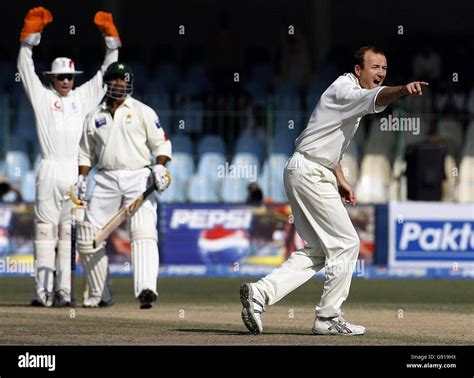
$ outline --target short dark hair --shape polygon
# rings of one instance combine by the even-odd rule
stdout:
[[[355,65],[359,65],[362,68],[364,68],[364,60],[365,54],[367,51],[371,51],[376,54],[384,55],[385,57],[385,53],[380,49],[376,47],[372,46],[365,46],[360,48],[354,53],[353,60],[353,67],[355,67]]]

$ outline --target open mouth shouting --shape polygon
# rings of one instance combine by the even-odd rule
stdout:
[[[381,85],[382,81],[382,79],[374,79],[373,81],[374,87],[379,87]]]

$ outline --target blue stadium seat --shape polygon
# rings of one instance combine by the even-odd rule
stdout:
[[[260,160],[262,160],[264,155],[264,149],[262,145],[258,139],[253,135],[248,133],[244,133],[239,136],[236,142],[234,150],[235,153],[247,153],[254,154]]]
[[[6,164],[4,160],[0,160],[0,177],[6,177]]]
[[[218,190],[218,185],[211,182],[205,177],[198,175],[193,175],[188,186],[188,197],[190,201],[196,203],[217,202],[219,201]]]
[[[194,161],[192,155],[188,153],[178,152],[174,152],[172,158],[172,159],[167,165],[168,168],[173,178],[179,177],[185,186],[187,182],[194,173]]]
[[[300,101],[300,94],[296,84],[285,80],[279,80],[275,83],[274,90],[275,106],[290,104],[294,103],[299,105]]]
[[[170,134],[174,133],[173,114],[171,100],[170,96],[165,92],[160,91],[156,92],[145,92],[145,103],[153,109],[157,114],[160,120],[160,122],[164,130]]]
[[[258,63],[254,65],[251,71],[251,78],[252,82],[258,83],[265,88],[269,86],[275,75],[274,69],[272,65],[268,63]]]
[[[154,71],[154,81],[160,89],[160,90],[171,91],[175,90],[177,85],[181,81],[181,76],[180,71],[178,65],[171,63],[160,63],[155,66]]]
[[[201,91],[207,91],[210,87],[211,84],[207,76],[206,70],[204,64],[192,64],[188,69],[186,75],[186,81],[192,82],[197,84]]]
[[[21,140],[28,142],[32,142],[36,141],[36,137],[35,118],[33,110],[31,105],[25,93],[19,98],[17,110],[17,115],[14,130],[14,134]]]
[[[271,175],[269,185],[270,191],[268,197],[272,198],[275,202],[282,203],[287,203],[288,201],[283,183],[283,170],[281,173],[281,179],[280,177],[272,176]]]
[[[324,63],[319,67],[318,72],[322,82],[326,83],[326,88],[335,80],[336,80],[339,75],[339,71],[336,65],[332,63]]]
[[[274,153],[269,156],[268,160],[269,166],[269,171],[271,176],[283,177],[283,171],[286,165],[286,163],[289,157],[289,155],[276,153]]]
[[[244,170],[249,168],[246,167],[252,167],[250,168],[254,171],[248,173],[253,173],[256,170],[255,174],[258,176],[260,167],[258,156],[252,153],[243,152],[241,153],[237,153],[235,154],[231,164],[234,166],[238,166],[243,168]]]
[[[180,133],[182,134],[175,134],[171,139],[172,146],[173,150],[173,153],[182,152],[180,153],[185,153],[193,155],[194,153],[193,143],[189,135]]]
[[[182,179],[179,175],[177,176],[172,173],[173,177],[170,187],[158,196],[158,201],[163,203],[182,202],[186,202],[186,191],[185,193],[186,185]]]
[[[267,196],[271,198],[277,202],[287,202],[287,199],[284,187],[283,178],[284,170],[286,163],[288,159],[288,155],[284,154],[271,154],[268,159],[269,181],[269,192]]]
[[[22,180],[25,175],[30,169],[30,163],[27,155],[22,151],[8,151],[5,158],[6,166],[6,171],[8,180],[13,184],[20,185]]]
[[[314,109],[319,100],[321,96],[328,87],[328,83],[321,81],[322,80],[313,79],[310,83],[306,96],[305,102],[306,108],[307,113],[310,115]]]
[[[26,172],[21,183],[21,192],[23,199],[24,202],[31,202],[29,203],[35,202],[36,196],[36,173],[33,171],[30,171]]]
[[[268,160],[265,160],[263,166],[261,173],[258,177],[257,183],[263,193],[263,197],[266,198],[269,196],[270,190],[270,180],[269,165]]]
[[[9,87],[14,87],[18,85],[18,84],[15,80],[15,74],[17,71],[16,65],[16,61],[12,60],[9,61],[7,60],[0,62],[0,72],[2,73],[0,76],[0,88]]]
[[[185,99],[179,107],[179,120],[184,122],[184,127],[183,132],[189,132],[199,133],[202,131],[203,123],[204,105],[201,101]]]
[[[133,81],[134,86],[134,90],[141,92],[143,90],[149,79],[148,68],[146,64],[139,62],[131,62],[130,65],[133,71],[134,76]]]
[[[284,154],[288,156],[292,154],[294,154],[293,153],[295,149],[294,141],[292,138],[288,138],[287,136],[282,133],[280,133],[275,135],[275,136],[271,142],[270,149],[270,153],[273,154]]]
[[[268,103],[268,97],[269,97],[267,88],[262,84],[257,82],[248,82],[243,86],[245,91],[248,92],[252,99],[252,102],[256,105],[266,108]]]
[[[222,138],[218,135],[213,135],[209,134],[206,135],[200,140],[198,148],[198,153],[200,156],[204,154],[210,152],[214,153],[218,153],[226,155],[226,147],[224,142]]]
[[[220,153],[210,152],[206,152],[201,155],[198,163],[198,167],[197,171],[199,175],[207,178],[210,180],[218,181],[219,177],[218,178],[219,167],[225,166],[226,160],[225,156]]]
[[[248,180],[242,179],[232,179],[228,178],[223,180],[222,185],[221,195],[223,202],[228,203],[245,203],[247,198],[247,192]]]
[[[292,130],[301,131],[304,115],[299,96],[288,96],[280,95],[279,97],[275,97],[275,128],[276,132],[283,129],[289,129],[294,128]]]
[[[177,86],[176,90],[176,94],[181,98],[197,96],[201,95],[202,93],[206,91],[206,86],[201,83],[201,82],[188,79],[187,80],[180,82]]]

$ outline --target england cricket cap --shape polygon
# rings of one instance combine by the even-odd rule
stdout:
[[[83,71],[76,71],[74,62],[72,59],[64,57],[58,57],[52,62],[50,71],[44,71],[43,74],[46,75],[68,74],[72,74],[75,75],[83,73]]]
[[[133,72],[131,68],[128,64],[120,62],[115,62],[111,64],[110,64],[107,69],[104,75],[104,81],[106,81],[110,79],[111,78],[118,76],[122,76],[123,77],[127,75],[132,79],[133,79]]]

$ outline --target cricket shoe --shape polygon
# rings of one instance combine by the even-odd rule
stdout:
[[[332,318],[327,318],[317,317],[315,321],[314,326],[312,330],[313,334],[320,335],[345,335],[349,336],[354,335],[361,335],[365,334],[365,327],[359,325],[355,325],[348,322],[340,315]]]
[[[242,319],[244,324],[250,332],[255,335],[263,333],[263,327],[261,319],[261,314],[265,311],[264,300],[258,289],[254,289],[250,283],[243,283],[240,288],[240,299],[243,306],[241,314]]]
[[[71,302],[71,297],[70,293],[63,289],[59,289],[55,294],[53,305],[55,307],[67,307],[71,306],[72,300]]]
[[[113,298],[107,301],[103,301],[100,297],[89,297],[83,301],[83,307],[86,308],[92,308],[107,307],[111,306],[115,304],[115,302]]]
[[[36,293],[30,304],[31,306],[38,307],[52,307],[53,303],[53,293],[48,293],[44,291],[40,291],[42,292]]]
[[[148,289],[143,289],[145,290],[142,290],[138,297],[138,298],[140,302],[140,309],[148,309],[152,308],[152,303],[156,301],[157,297],[157,293],[156,295],[152,290]]]

